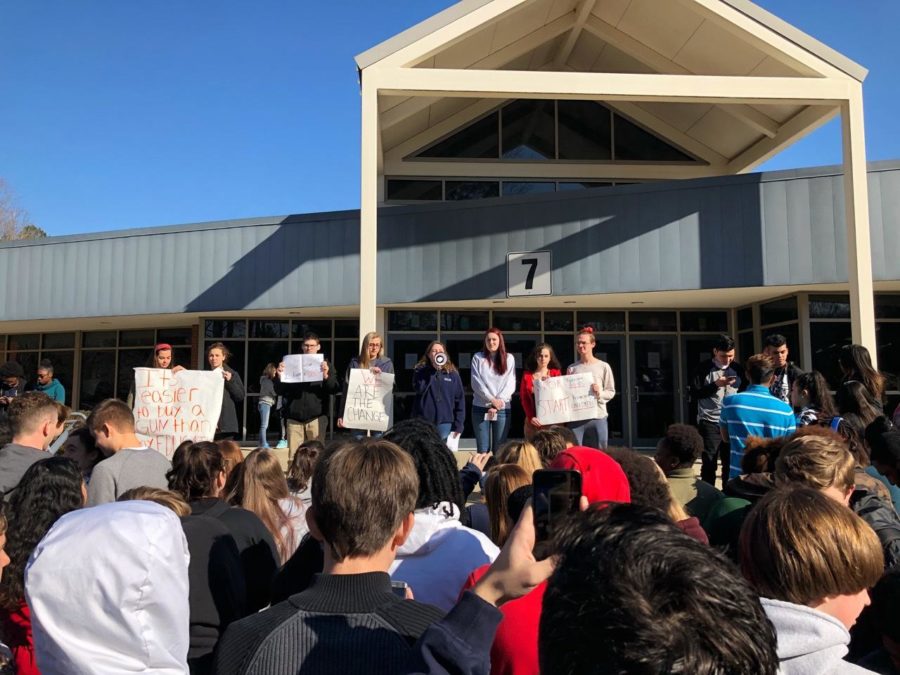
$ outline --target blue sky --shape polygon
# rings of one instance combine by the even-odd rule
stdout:
[[[449,0],[402,0],[317,3],[297,0],[218,0],[123,2],[100,0],[22,2],[4,1],[0,15],[0,175],[5,178],[36,223],[52,235],[358,207],[359,90],[353,56],[453,3]],[[896,30],[900,22],[900,2],[889,0],[757,0],[759,4],[870,69],[865,88],[867,147],[869,160],[900,158],[897,122]],[[839,121],[834,121],[763,166],[771,170],[840,162]]]

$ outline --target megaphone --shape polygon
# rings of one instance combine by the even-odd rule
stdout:
[[[433,358],[435,365],[439,367],[443,367],[447,363],[448,359],[446,353],[440,352],[442,353],[435,354]]]

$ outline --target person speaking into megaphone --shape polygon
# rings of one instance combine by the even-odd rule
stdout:
[[[433,341],[429,345],[425,353],[416,365],[413,380],[415,395],[413,415],[431,421],[437,428],[438,432],[445,441],[449,437],[458,438],[463,430],[465,419],[465,395],[463,385],[457,369],[450,359],[444,344],[439,341]]]

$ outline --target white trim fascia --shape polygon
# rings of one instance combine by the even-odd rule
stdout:
[[[381,68],[372,72],[375,87],[384,95],[420,97],[425,96],[509,99],[519,98],[618,101],[648,101],[728,104],[741,103],[753,104],[782,103],[798,105],[813,105],[825,102],[835,103],[849,99],[852,80],[845,77],[840,79],[823,78],[723,76],[692,75],[509,71],[474,71],[462,69]]]
[[[537,0],[464,0],[455,5],[389,40],[400,44],[409,40],[409,35],[415,32],[422,35],[399,48],[393,50],[391,45],[384,43],[357,57],[358,68],[364,69],[367,77],[373,69],[415,66],[442,50],[467,37],[472,31],[483,28],[503,15],[519,6]]]

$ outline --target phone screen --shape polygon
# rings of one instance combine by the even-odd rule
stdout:
[[[582,483],[580,472],[572,470],[540,470],[533,473],[533,508],[536,542],[534,551],[537,558],[542,559],[549,555],[549,541],[560,520],[570,513],[577,512],[580,500]]]

